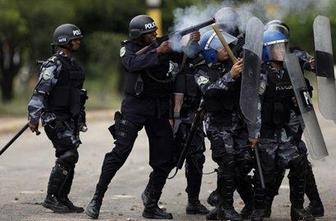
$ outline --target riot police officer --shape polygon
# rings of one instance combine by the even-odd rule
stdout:
[[[320,217],[324,215],[324,208],[317,187],[311,164],[309,161],[306,173],[306,184],[305,193],[310,201],[310,202],[306,210],[316,217]],[[270,217],[272,204],[274,198],[278,193],[281,183],[285,174],[285,170],[280,168],[276,172],[276,177],[273,183],[273,187],[270,187],[270,191],[266,195],[266,206],[265,217]],[[306,52],[298,48],[289,48],[290,52],[296,54],[299,60],[301,67],[306,70],[315,72],[314,58]],[[302,129],[298,118],[293,124],[296,128],[297,133],[295,141],[302,155],[307,156],[307,149],[304,142],[301,140],[302,134]],[[286,24],[279,20],[272,20],[265,25],[265,30],[271,31],[272,30],[284,32],[289,35],[289,29]],[[309,83],[308,79],[305,79],[308,87],[311,90],[310,95],[312,96],[312,88]]]
[[[241,177],[245,177],[247,173],[251,170],[251,159],[249,143],[249,139],[254,142],[259,132],[245,123],[239,109],[240,81],[240,74],[243,68],[242,58],[237,63],[232,64],[225,49],[221,44],[217,36],[212,30],[202,35],[200,43],[202,50],[202,54],[206,62],[205,64],[199,66],[195,72],[195,79],[203,95],[205,104],[205,109],[207,113],[205,122],[206,124],[207,135],[211,143],[212,155],[213,160],[218,164],[217,190],[219,194],[219,201],[217,207],[217,218],[227,220],[241,220],[240,216],[235,210],[233,206],[233,194],[237,187],[237,180]],[[225,32],[222,32],[228,44],[236,42],[237,38]]]
[[[232,45],[231,49],[234,54],[238,57],[242,57],[242,50],[245,43],[245,33],[241,32],[239,28],[241,24],[240,16],[234,8],[230,7],[224,7],[216,13],[216,19],[218,16],[219,20],[221,29],[231,35],[236,36],[237,40],[234,45]],[[251,215],[253,208],[253,193],[252,180],[250,175],[247,175],[250,170],[252,169],[252,165],[250,163],[249,165],[245,164],[246,166],[244,170],[247,171],[240,174],[245,176],[239,176],[238,181],[237,191],[245,204],[240,213],[243,219],[247,219]],[[218,202],[218,191],[216,188],[209,196],[207,201],[211,206],[215,206]],[[207,220],[217,220],[216,215],[217,211],[214,208],[207,216]]]
[[[181,66],[181,70],[177,76],[175,81],[174,100],[173,105],[174,113],[171,122],[175,132],[175,144],[177,145],[178,153],[183,149],[191,132],[192,124],[195,120],[197,110],[201,102],[201,94],[195,82],[193,72],[198,63],[204,60],[197,54],[199,51],[199,47],[198,43],[200,36],[199,31],[191,34],[188,44],[195,49],[191,55],[189,52],[189,60],[185,54]],[[202,124],[198,124],[192,139],[186,158],[185,170],[185,174],[187,181],[187,186],[186,191],[188,195],[188,204],[186,208],[186,214],[207,214],[209,211],[204,205],[200,203],[199,194],[201,189],[203,165],[205,161],[204,153],[205,149],[204,135]]]
[[[264,79],[261,83],[260,92],[262,95],[262,103],[261,118],[262,122],[260,134],[260,143],[259,148],[266,187],[265,191],[260,188],[260,178],[257,173],[254,177],[256,181],[255,189],[255,198],[256,206],[251,216],[251,220],[256,221],[263,220],[265,203],[264,195],[271,191],[272,184],[276,178],[275,172],[285,168],[290,169],[291,176],[289,177],[291,210],[291,218],[293,221],[300,220],[315,220],[314,217],[303,208],[305,185],[305,181],[308,164],[307,158],[299,150],[295,141],[298,127],[293,127],[293,122],[298,116],[300,112],[296,103],[294,92],[289,77],[287,70],[284,66],[284,57],[287,49],[288,33],[282,29],[272,29],[264,31],[264,41],[262,75]]]
[[[83,208],[75,206],[68,198],[74,176],[75,165],[78,160],[78,153],[77,149],[81,143],[79,136],[79,132],[85,124],[84,119],[85,114],[84,109],[84,103],[86,99],[86,93],[82,88],[85,77],[84,72],[73,56],[73,53],[79,49],[83,36],[79,28],[72,24],[63,24],[56,28],[53,35],[53,44],[58,47],[57,53],[43,63],[40,70],[40,78],[28,105],[29,121],[29,127],[33,132],[37,132],[40,118],[43,126],[48,137],[52,142],[56,152],[56,161],[55,165],[52,169],[49,179],[47,195],[42,205],[47,208],[59,213],[74,212],[84,212]]]
[[[144,127],[146,131],[149,141],[150,155],[149,163],[153,170],[150,175],[148,183],[142,197],[144,206],[143,217],[154,219],[172,219],[172,214],[165,211],[158,207],[158,203],[164,186],[169,173],[173,167],[173,152],[174,146],[173,133],[169,121],[170,96],[173,91],[173,76],[176,74],[177,66],[175,62],[181,59],[180,55],[172,53],[168,42],[163,42],[156,48],[152,48],[141,54],[136,53],[144,47],[152,44],[156,40],[156,25],[152,18],[146,15],[138,15],[131,20],[129,24],[129,40],[123,42],[120,52],[120,56],[124,71],[126,81],[125,90],[125,96],[122,101],[121,112],[116,113],[115,118],[115,123],[111,130],[115,140],[115,145],[111,152],[107,153],[104,160],[100,177],[93,197],[85,211],[87,215],[93,218],[98,218],[103,198],[108,186],[115,174],[124,163],[132,150],[135,140],[139,131]]]

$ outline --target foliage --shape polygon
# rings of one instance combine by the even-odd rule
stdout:
[[[27,70],[31,73],[37,73],[35,62],[38,59],[46,59],[51,55],[50,46],[54,29],[62,23],[74,23],[83,31],[84,37],[81,49],[77,55],[86,70],[88,88],[92,86],[92,91],[102,97],[106,97],[110,93],[116,94],[119,77],[119,55],[120,41],[127,38],[128,28],[128,23],[133,16],[146,13],[146,0],[125,0],[121,1],[109,0],[38,0],[0,0],[0,48],[4,47],[4,42],[10,40],[13,51],[18,53],[20,60],[16,68],[12,68],[13,79],[8,79],[14,81],[17,77],[16,73],[20,68]],[[291,27],[291,44],[313,52],[313,43],[312,26],[313,20],[317,13],[313,10],[306,10],[291,13],[283,19]],[[173,22],[173,11],[178,7],[182,8],[195,5],[201,8],[214,2],[223,2],[219,0],[162,0],[163,32],[167,33]],[[336,8],[336,1],[332,1],[324,14],[330,16],[332,35],[336,35],[336,18],[333,14]],[[240,0],[231,2],[238,4],[254,1]],[[3,77],[3,72],[0,68],[0,82]],[[336,51],[336,41],[334,41],[334,48]],[[16,58],[12,53],[12,59]],[[18,87],[26,87],[24,84]],[[29,92],[33,88],[28,88]]]

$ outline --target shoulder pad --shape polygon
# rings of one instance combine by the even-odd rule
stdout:
[[[205,64],[205,60],[203,58],[199,57],[195,59],[191,62],[190,61],[189,67],[192,68],[196,68]]]
[[[126,44],[130,41],[128,40],[124,40],[122,41],[121,42],[121,46],[127,45]]]
[[[58,58],[56,57],[58,56],[53,56],[47,59],[47,60],[43,62],[41,66],[42,68],[45,67],[54,66],[52,65],[59,66],[61,64]]]
[[[197,71],[198,77],[197,75],[196,83],[201,86],[201,85],[206,84],[210,81],[209,76],[204,71],[200,69],[200,70]]]
[[[48,62],[49,61],[55,63],[56,63],[58,59],[57,56],[53,56],[51,57],[46,61]]]

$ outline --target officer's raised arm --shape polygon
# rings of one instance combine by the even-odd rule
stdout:
[[[129,26],[129,40],[122,42],[122,47],[120,51],[121,62],[128,72],[134,72],[143,70],[159,64],[160,62],[160,55],[166,54],[172,51],[168,42],[162,42],[160,46],[145,53],[136,55],[136,52],[142,48],[148,45],[157,40],[156,38],[157,34],[156,32],[157,28],[155,23],[153,19],[146,15],[140,15],[135,17],[130,21]]]

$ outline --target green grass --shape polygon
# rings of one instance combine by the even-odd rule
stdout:
[[[89,98],[86,104],[86,109],[89,110],[115,109],[119,109],[121,101],[121,97],[114,88],[109,81],[104,84],[102,82],[92,81],[87,81],[84,86],[87,89]],[[19,93],[21,94],[16,94],[14,99],[10,102],[4,103],[0,101],[0,117],[6,117],[11,116],[16,117],[22,117],[27,116],[27,105],[30,99],[32,93],[31,89],[26,91]]]

